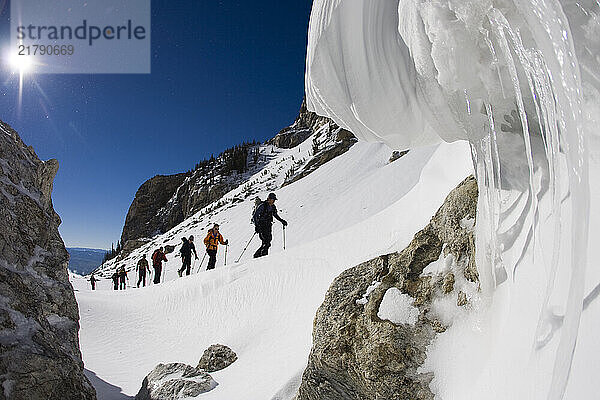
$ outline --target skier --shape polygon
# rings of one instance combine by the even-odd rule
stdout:
[[[287,221],[279,217],[274,203],[277,199],[275,193],[270,193],[267,198],[267,200],[261,203],[256,209],[253,216],[253,222],[255,226],[255,230],[262,242],[261,247],[255,252],[254,257],[255,258],[261,257],[267,255],[271,244],[272,236],[272,230],[273,216],[282,223],[284,227],[287,226]]]
[[[181,238],[183,243],[180,252],[182,259],[182,266],[178,273],[181,278],[183,271],[186,271],[186,275],[190,275],[191,269],[191,261],[192,253],[193,251],[196,261],[198,258],[193,241],[194,237],[190,235],[189,239],[185,238]]]
[[[114,290],[118,290],[119,288],[119,277],[118,268],[113,274],[111,277],[111,278],[113,282],[113,288]]]
[[[125,266],[124,265],[120,267],[118,275],[119,277],[119,290],[125,290],[126,288],[126,280],[128,280],[127,273],[125,269]]]
[[[228,240],[224,240],[222,236],[219,232],[219,224],[214,224],[213,228],[209,230],[207,235],[204,240],[204,243],[206,247],[206,252],[209,256],[207,271],[215,268],[216,261],[216,257],[219,243],[224,245],[228,245]]]
[[[149,265],[145,254],[143,254],[142,258],[139,260],[136,267],[136,271],[138,271],[138,278],[137,287],[139,288],[141,282],[143,285],[143,287],[145,287],[146,281],[146,273],[149,272]]]
[[[160,249],[155,250],[152,256],[153,267],[155,272],[154,280],[154,284],[156,284],[160,283],[160,281],[162,270],[162,262],[164,261],[168,261],[165,254],[164,255],[164,251],[163,247],[158,248]]]
[[[95,290],[96,284],[97,280],[98,281],[95,277],[93,273],[90,278],[91,288],[93,290]]]
[[[182,259],[182,267],[178,270],[178,274],[181,278],[183,271],[190,268],[187,266],[191,264],[191,252],[188,240],[186,237],[182,237],[182,246],[179,251]]]

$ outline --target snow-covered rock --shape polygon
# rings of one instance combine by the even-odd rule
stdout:
[[[193,399],[215,388],[217,384],[209,374],[200,369],[181,363],[172,363],[164,364],[160,363],[144,378],[141,388],[135,398],[137,400],[170,400]]]
[[[32,148],[25,145],[15,131],[0,121],[0,127],[6,134],[0,135],[0,341],[0,398],[12,400],[40,400],[44,399],[91,400],[96,398],[96,392],[85,376],[79,348],[79,314],[72,287],[68,279],[67,265],[69,257],[58,231],[60,219],[52,207],[51,195],[54,177],[58,170],[57,160],[41,161]]]
[[[345,271],[334,281],[316,315],[313,333],[313,344],[307,368],[304,372],[297,400],[340,400],[353,399],[370,400],[381,399],[430,400],[435,397],[428,387],[433,375],[420,369],[426,358],[426,349],[435,335],[444,331],[450,322],[443,320],[434,307],[441,302],[454,304],[453,314],[464,312],[457,305],[465,291],[476,293],[478,285],[475,264],[474,231],[461,227],[463,218],[475,218],[478,191],[475,178],[469,177],[450,193],[429,224],[415,235],[411,243],[403,251],[378,257]],[[439,269],[434,273],[424,273],[426,267],[446,256],[455,261],[446,269]]]

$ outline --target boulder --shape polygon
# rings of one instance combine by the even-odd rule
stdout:
[[[237,360],[237,356],[235,352],[225,345],[216,344],[211,346],[205,350],[201,358],[197,367],[208,372],[213,372],[221,370],[227,367]]]
[[[426,227],[415,235],[408,247],[398,253],[387,254],[348,269],[334,280],[315,316],[313,332],[313,345],[296,400],[359,400],[393,399],[398,400],[430,400],[434,397],[428,387],[433,375],[419,371],[426,358],[426,349],[436,335],[447,328],[441,317],[436,314],[434,306],[438,300],[464,307],[469,303],[469,294],[475,295],[478,289],[477,273],[474,260],[475,251],[472,224],[464,223],[475,219],[478,190],[475,179],[470,176],[450,193],[442,206]]]
[[[217,384],[209,374],[197,368],[181,363],[174,363],[164,364],[160,363],[144,378],[141,388],[135,398],[137,400],[174,400],[194,398],[215,388]]]
[[[57,229],[61,221],[53,208],[51,196],[54,177],[58,170],[57,160],[41,161],[31,147],[26,146],[16,132],[0,120],[0,385],[3,389],[0,393],[0,399],[21,400],[55,399],[91,400],[96,398],[95,390],[85,376],[78,340],[79,322],[79,311],[67,273],[68,254]]]

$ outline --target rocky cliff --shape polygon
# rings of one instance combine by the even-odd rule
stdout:
[[[226,193],[247,182],[252,175],[261,170],[268,160],[268,152],[255,143],[247,143],[227,150],[216,157],[199,163],[194,170],[187,173],[167,176],[156,176],[147,181],[139,188],[127,214],[121,238],[121,243],[124,249],[122,256],[145,243],[145,239],[168,231],[203,208],[219,200]],[[291,183],[307,175],[325,163],[347,151],[357,141],[351,133],[341,128],[328,118],[319,116],[307,110],[303,101],[298,116],[292,125],[283,129],[266,144],[282,148],[292,148],[303,142],[313,134],[314,151],[310,159],[298,160],[298,164],[287,173],[284,185]]]
[[[183,220],[183,210],[181,207],[173,208],[167,213],[159,214],[158,211],[165,208],[176,192],[190,174],[183,173],[170,176],[158,175],[150,179],[140,186],[130,207],[126,218],[121,238],[121,242],[123,245],[129,241],[153,236],[155,234],[164,232]]]
[[[52,207],[51,195],[54,177],[58,169],[57,160],[40,161],[32,148],[25,145],[15,131],[0,120],[0,327],[0,382],[3,389],[0,393],[0,399],[29,400],[65,399],[84,400],[96,398],[95,391],[83,373],[83,366],[78,342],[79,318],[78,307],[67,274],[68,254],[58,231],[60,219]]]
[[[260,168],[264,160],[260,157],[255,157],[257,145],[248,143],[227,150],[216,157],[200,162],[193,171],[174,175],[165,176],[159,175],[148,180],[139,188],[127,214],[121,238],[125,255],[145,242],[144,239],[166,232],[203,208],[219,199],[227,192],[245,182],[252,172]]]
[[[337,125],[329,118],[317,115],[316,113],[307,110],[305,99],[303,99],[298,115],[293,124],[283,129],[272,139],[266,142],[280,148],[292,148],[301,143],[314,133],[326,125],[330,125],[332,130],[337,129]]]
[[[475,178],[469,177],[450,193],[441,207],[426,227],[415,235],[410,244],[401,252],[384,255],[349,269],[336,278],[316,314],[313,331],[313,345],[296,400],[373,400],[377,399],[432,400],[434,395],[428,389],[432,376],[419,370],[426,357],[426,347],[436,335],[447,328],[446,322],[436,312],[437,304],[454,304],[457,309],[468,307],[471,297],[477,295],[478,277],[475,265],[474,226],[478,191]]]

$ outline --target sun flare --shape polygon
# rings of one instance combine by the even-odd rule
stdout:
[[[33,68],[33,62],[31,56],[21,55],[16,54],[18,53],[11,52],[8,57],[8,63],[10,67],[13,71],[21,74],[31,72]]]

